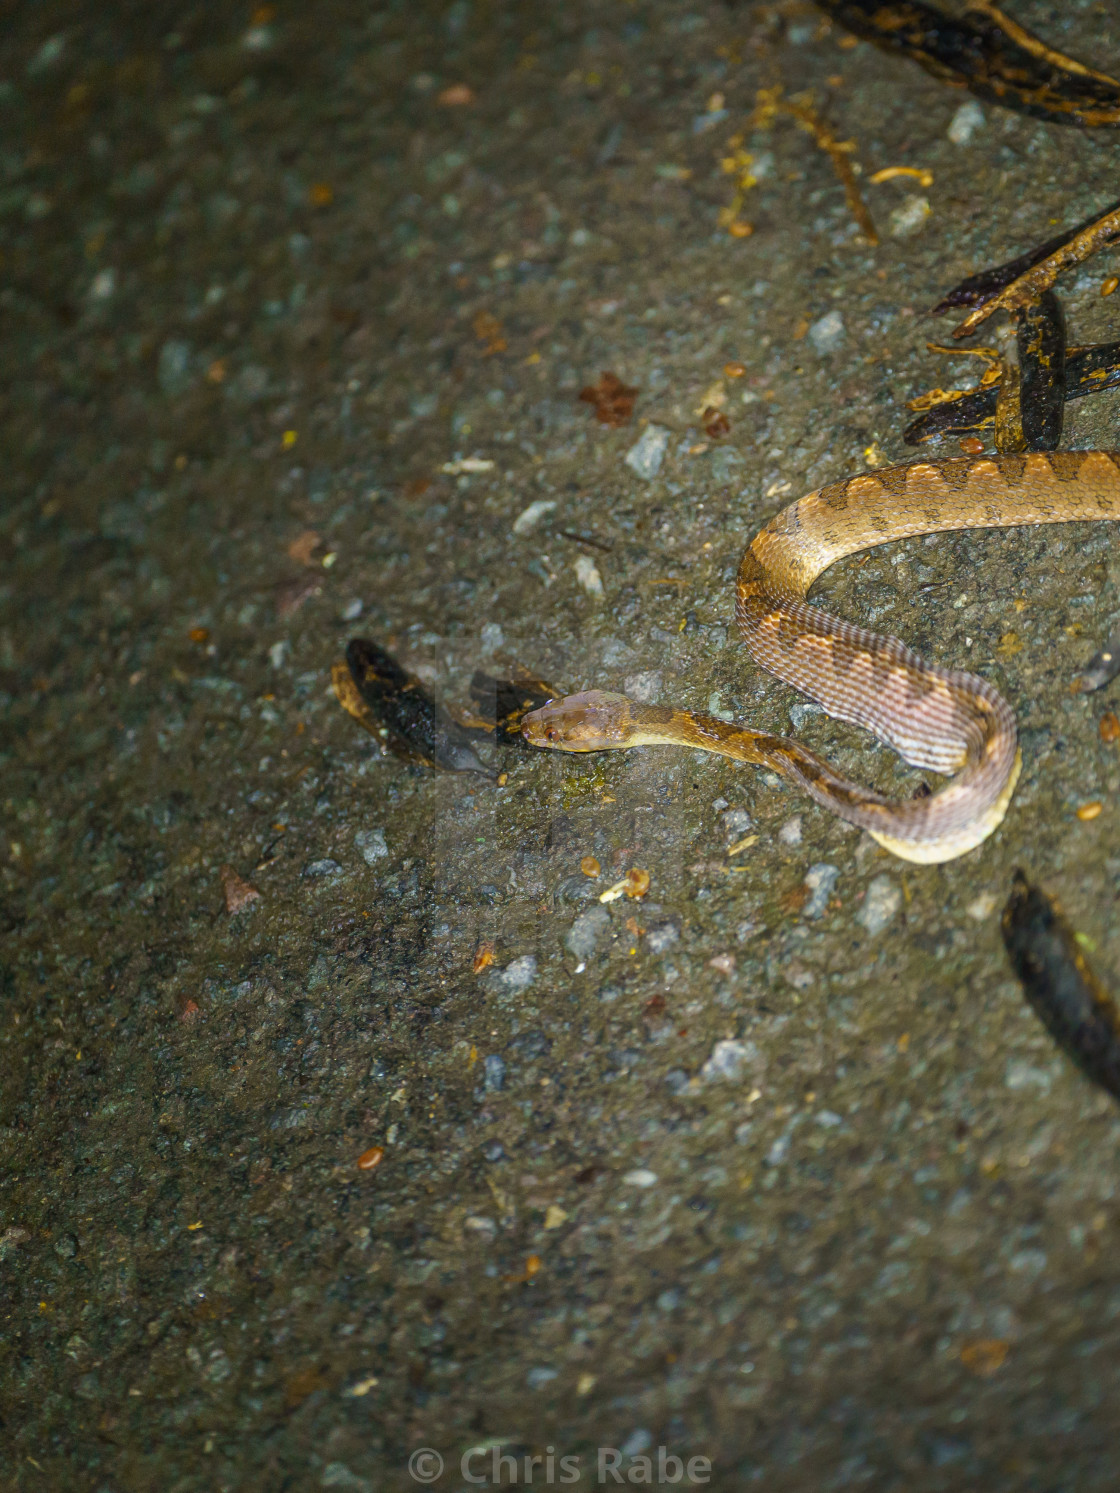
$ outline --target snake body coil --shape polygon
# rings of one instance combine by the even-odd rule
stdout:
[[[928,863],[950,860],[981,843],[1003,819],[1019,775],[1020,759],[1014,714],[998,692],[981,677],[928,664],[899,640],[848,624],[807,603],[810,586],[836,559],[894,540],[943,531],[1120,519],[1120,452],[1090,451],[947,459],[886,468],[821,488],[784,509],[756,535],[743,556],[737,579],[737,622],[753,661],[812,697],[833,717],[866,727],[913,765],[953,777],[933,795],[900,802],[849,782],[802,744],[675,707],[642,705],[621,695],[592,691],[550,703],[524,717],[523,734],[530,743],[570,751],[589,751],[649,744],[679,744],[755,763],[781,773],[838,816],[866,829],[884,846],[906,860]]]

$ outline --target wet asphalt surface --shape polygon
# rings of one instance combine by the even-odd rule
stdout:
[[[378,639],[462,716],[472,670],[529,669],[563,689],[617,687],[802,735],[856,777],[909,793],[919,776],[750,666],[731,629],[733,567],[750,532],[798,492],[906,452],[907,398],[975,376],[974,361],[925,351],[950,330],[922,313],[960,275],[1014,254],[1112,200],[1116,142],[999,113],[828,29],[809,5],[503,4],[288,7],[8,6],[0,41],[0,309],[3,315],[2,831],[0,1270],[4,1487],[23,1490],[409,1489],[445,1462],[438,1489],[534,1482],[784,1488],[1111,1490],[1119,1481],[1120,1129],[1114,1104],[1065,1063],[1021,999],[999,942],[998,913],[1018,865],[1059,894],[1104,974],[1120,971],[1117,748],[1097,728],[1116,695],[1071,696],[1068,684],[1120,613],[1114,531],[1102,525],[912,541],[839,566],[817,588],[824,605],[995,681],[1023,726],[1024,778],[1004,825],[978,852],[945,867],[906,867],[777,782],[720,759],[667,749],[579,758],[485,746],[493,777],[429,773],[382,754],[330,692],[330,668],[353,635]],[[762,86],[814,97],[858,161],[882,244],[862,242],[826,157],[788,120],[745,137],[755,172],[736,239],[719,220],[735,188],[721,162]],[[1024,3],[1015,15],[1089,63],[1120,62],[1120,18],[1111,6]],[[1059,283],[1073,341],[1117,336],[1107,254]],[[628,424],[606,427],[577,395],[608,369],[639,393]],[[1069,408],[1066,446],[1113,445],[1119,395]],[[636,868],[649,874],[644,897],[599,898]],[[868,174],[897,164],[933,172],[873,185]]]

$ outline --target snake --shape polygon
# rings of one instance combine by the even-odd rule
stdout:
[[[1022,762],[1014,711],[989,681],[975,674],[931,665],[901,641],[833,617],[807,600],[814,581],[837,560],[896,540],[949,531],[1120,519],[1120,452],[1097,450],[947,458],[879,468],[817,489],[784,508],[755,534],[743,554],[736,580],[736,624],[750,656],[762,669],[802,691],[834,718],[868,729],[911,765],[949,778],[939,789],[903,801],[857,785],[802,743],[702,713],[593,689],[549,702],[525,715],[521,735],[532,745],[571,753],[653,745],[677,745],[715,753],[775,772],[842,819],[867,831],[880,845],[905,860],[926,865],[948,861],[978,847],[1002,822],[1014,793]]]

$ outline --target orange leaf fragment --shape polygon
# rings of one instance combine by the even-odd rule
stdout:
[[[587,386],[580,391],[579,400],[591,404],[598,422],[613,428],[618,428],[625,424],[632,416],[638,388],[626,386],[613,372],[604,370],[597,385]]]
[[[1101,719],[1099,726],[1099,733],[1102,741],[1109,744],[1117,742],[1120,738],[1120,720],[1114,712],[1108,711]]]
[[[307,565],[313,563],[312,556],[315,549],[321,542],[320,536],[316,531],[308,529],[302,532],[287,545],[287,552],[290,558],[298,563]]]
[[[705,432],[710,439],[718,439],[728,434],[731,428],[731,424],[728,417],[720,410],[710,405],[703,410],[701,417]]]
[[[250,883],[244,879],[229,865],[224,865],[220,872],[225,898],[227,913],[232,916],[254,901],[261,899],[261,893]]]
[[[494,962],[495,950],[493,943],[489,942],[482,942],[476,952],[473,963],[473,973],[479,973]]]
[[[745,376],[747,372],[747,368],[745,364],[737,361],[731,361],[724,364],[723,368],[723,372],[726,377],[737,379]]]
[[[632,899],[637,899],[642,897],[648,892],[651,881],[648,871],[634,868],[627,872],[625,894]]]
[[[458,106],[471,104],[475,99],[475,93],[468,85],[460,83],[451,85],[443,89],[436,97],[437,103],[444,106]]]
[[[478,340],[485,344],[485,355],[490,356],[506,350],[508,345],[501,322],[489,311],[479,311],[472,320],[472,327]]]
[[[960,1351],[961,1362],[974,1373],[981,1377],[991,1377],[1001,1368],[1007,1356],[1010,1344],[1005,1340],[991,1339],[993,1340],[979,1340],[963,1345]]]
[[[308,196],[312,206],[323,207],[329,205],[333,200],[333,188],[327,182],[316,182],[310,186]]]
[[[591,855],[586,855],[581,859],[580,866],[581,872],[586,876],[593,879],[598,877],[601,872],[601,865],[595,856]]]
[[[203,627],[196,627],[189,630],[189,640],[195,643],[200,644],[207,642],[210,636],[208,628]]]

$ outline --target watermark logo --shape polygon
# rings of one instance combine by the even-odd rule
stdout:
[[[434,1483],[441,1475],[444,1469],[444,1459],[438,1451],[430,1448],[419,1448],[410,1455],[408,1463],[408,1471],[413,1480],[424,1485]]]
[[[629,1454],[609,1446],[598,1447],[593,1455],[561,1454],[550,1444],[543,1454],[516,1454],[503,1450],[503,1444],[489,1443],[469,1448],[460,1457],[459,1471],[466,1484],[482,1487],[544,1486],[569,1485],[583,1482],[589,1476],[598,1486],[699,1487],[710,1483],[711,1459],[703,1456],[681,1457],[663,1446],[648,1449],[648,1454]],[[444,1458],[434,1449],[421,1448],[413,1452],[408,1461],[409,1474],[417,1483],[432,1484],[444,1471]]]

